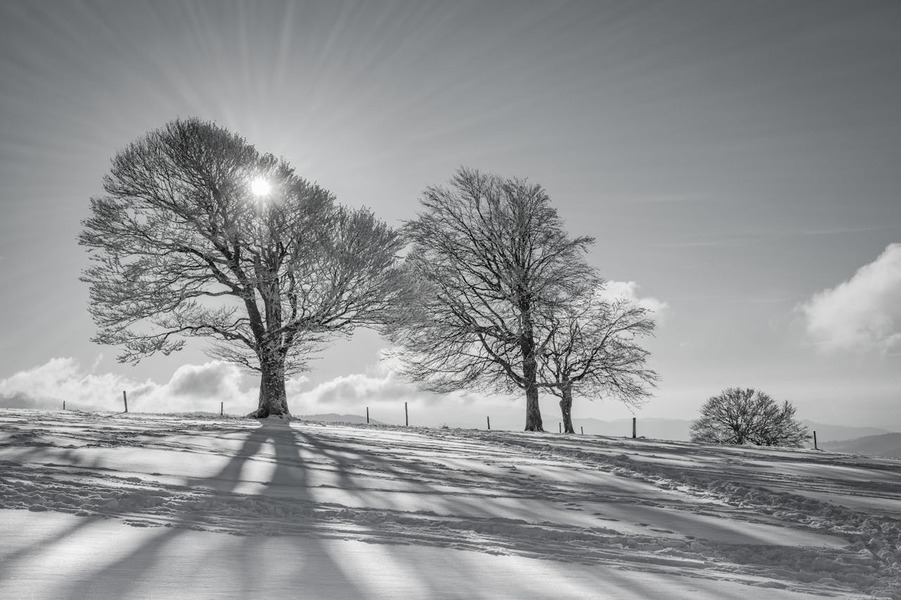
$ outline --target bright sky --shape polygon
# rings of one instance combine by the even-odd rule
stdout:
[[[118,408],[123,388],[143,410],[201,409],[246,412],[255,407],[255,380],[204,357],[199,341],[178,355],[149,359],[135,367],[115,363],[116,349],[93,345],[86,286],[77,279],[87,260],[75,237],[117,149],[177,116],[207,118],[244,135],[261,150],[285,156],[304,176],[333,191],[343,203],[369,206],[393,225],[414,217],[423,187],[445,182],[461,164],[543,184],[574,235],[594,235],[598,240],[590,259],[608,278],[636,297],[665,305],[657,337],[649,346],[663,382],[638,416],[693,418],[704,399],[729,386],[755,387],[796,404],[803,419],[901,429],[901,244],[901,201],[901,5],[897,2],[744,2],[336,2],[37,2],[5,0],[0,9],[0,405]],[[372,411],[385,422],[402,420],[404,399],[420,424],[482,425],[486,414],[517,429],[524,421],[524,399],[428,398],[398,382],[378,359],[381,340],[365,332],[327,352],[304,381],[291,382],[289,404],[293,413]],[[630,414],[613,402],[576,401],[575,417],[619,418]],[[546,421],[556,423],[559,413],[550,397],[542,403]]]

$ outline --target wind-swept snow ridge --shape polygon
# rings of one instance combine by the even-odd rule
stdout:
[[[49,576],[58,597],[97,593],[104,578],[145,563],[147,551],[158,561],[166,548],[179,549],[189,530],[209,536],[286,537],[319,556],[340,554],[360,542],[370,542],[371,554],[407,573],[418,558],[402,548],[420,548],[419,557],[442,556],[436,568],[456,569],[471,556],[494,556],[499,569],[520,563],[561,578],[554,591],[561,597],[582,597],[597,584],[596,597],[616,597],[613,572],[632,597],[876,597],[901,597],[901,462],[783,449],[720,448],[682,443],[544,434],[315,425],[277,420],[255,421],[131,414],[121,415],[0,410],[0,596],[9,598],[38,567],[32,557],[51,551],[37,543],[6,547],[2,540],[25,539],[16,526],[17,514],[57,524],[59,512],[79,516],[96,529],[97,519],[144,529],[147,541],[92,576],[75,587]],[[332,589],[325,573],[321,589],[354,597],[414,597],[424,589],[407,581],[402,587],[351,578]],[[503,581],[528,580],[533,587],[484,590],[484,597],[544,596],[539,583],[520,571]],[[112,589],[124,597],[141,597],[139,589],[121,581]],[[462,574],[484,583],[475,571]],[[440,585],[427,593],[441,598]]]

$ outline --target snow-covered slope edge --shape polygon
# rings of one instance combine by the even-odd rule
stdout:
[[[727,597],[737,585],[749,590],[741,597],[900,596],[901,462],[802,451],[715,448],[682,443],[549,434],[332,426],[135,415],[0,411],[0,508],[5,516],[21,511],[67,513],[89,520],[99,517],[154,531],[199,531],[251,536],[289,536],[305,540],[349,540],[437,549],[449,558],[470,555],[516,557],[566,570],[615,568],[632,597],[667,597],[633,591],[650,577],[676,598],[680,589],[693,589],[692,597]],[[12,570],[29,568],[15,557],[37,550],[19,548],[6,556],[0,540],[0,562]],[[96,591],[59,583],[62,596]],[[585,597],[582,589],[560,590],[560,597]],[[359,596],[379,597],[379,587],[360,590]],[[0,519],[1,533],[16,526]],[[0,574],[0,596],[8,584]]]

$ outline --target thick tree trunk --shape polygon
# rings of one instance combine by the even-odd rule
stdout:
[[[537,365],[534,353],[534,340],[530,321],[525,319],[526,325],[520,339],[520,345],[523,356],[523,377],[525,381],[526,403],[526,431],[544,431],[540,410],[537,381]]]
[[[270,416],[290,416],[286,398],[284,361],[277,358],[261,361],[261,378],[259,394],[259,407],[248,416],[254,418],[266,418]]]
[[[526,422],[525,431],[544,431],[543,426],[538,399],[538,387],[534,384],[526,388]]]
[[[563,384],[561,391],[563,396],[559,403],[561,408],[563,421],[564,432],[575,434],[574,430],[571,411],[572,407],[572,388],[571,384]]]

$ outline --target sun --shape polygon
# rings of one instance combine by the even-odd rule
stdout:
[[[271,184],[264,177],[256,177],[251,182],[251,190],[254,195],[258,197],[263,197],[268,196],[271,190]]]

